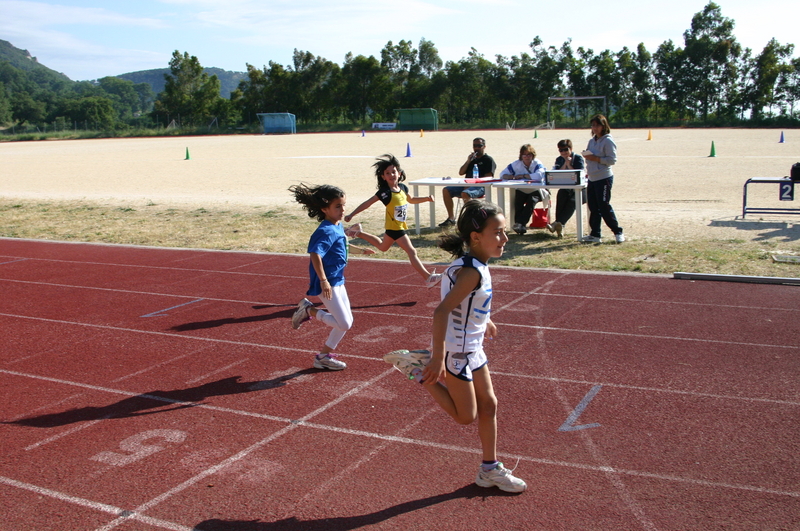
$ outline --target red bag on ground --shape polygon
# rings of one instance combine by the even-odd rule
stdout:
[[[534,208],[530,228],[545,228],[549,222],[549,209],[539,208]]]

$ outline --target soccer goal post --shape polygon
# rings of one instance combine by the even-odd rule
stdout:
[[[294,114],[286,113],[257,113],[257,116],[261,124],[264,134],[281,133],[285,133],[296,134],[296,118]]]
[[[438,131],[438,113],[436,109],[428,108],[413,108],[411,109],[394,109],[398,116],[398,130],[425,130]]]
[[[547,117],[547,121],[550,122],[551,120],[551,103],[554,101],[567,101],[572,100],[576,101],[597,99],[602,100],[603,110],[603,115],[607,116],[607,100],[606,96],[583,96],[579,97],[549,97],[548,100]]]

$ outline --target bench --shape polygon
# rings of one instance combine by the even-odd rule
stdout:
[[[781,214],[800,215],[800,207],[789,208],[767,207],[754,207],[748,206],[748,186],[751,184],[779,184],[779,201],[794,201],[794,182],[788,177],[754,177],[749,179],[744,183],[743,194],[742,220],[748,214]]]

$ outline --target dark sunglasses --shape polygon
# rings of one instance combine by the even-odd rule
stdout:
[[[560,147],[559,152],[569,152],[569,149],[567,148],[561,148]]]

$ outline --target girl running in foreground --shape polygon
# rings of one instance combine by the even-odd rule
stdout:
[[[315,357],[313,366],[318,369],[341,370],[346,368],[346,363],[337,360],[333,351],[353,324],[353,317],[347,292],[345,288],[344,269],[347,263],[348,253],[347,237],[340,223],[344,216],[346,200],[344,192],[338,187],[328,185],[310,186],[302,184],[288,188],[308,212],[308,216],[322,222],[311,236],[308,246],[310,257],[310,286],[307,292],[308,296],[319,296],[327,311],[317,308],[307,299],[302,299],[292,317],[292,327],[298,329],[307,319],[316,318],[332,328],[328,338],[320,352]],[[350,246],[364,254],[374,254],[374,250]]]
[[[507,240],[505,218],[497,206],[482,200],[471,200],[464,205],[456,225],[458,233],[443,235],[439,246],[457,257],[444,272],[441,289],[442,300],[434,312],[433,323],[433,352],[400,350],[385,355],[384,359],[412,379],[420,381],[438,404],[459,424],[470,424],[477,419],[483,455],[483,462],[477,474],[476,483],[483,487],[496,486],[506,492],[522,492],[528,487],[523,480],[515,477],[497,459],[496,450],[497,428],[496,417],[497,401],[493,389],[483,345],[484,338],[494,338],[498,330],[490,318],[492,286],[488,265],[488,259],[501,257]],[[445,385],[438,381],[444,376]]]
[[[407,205],[434,201],[432,196],[416,198],[410,195],[408,187],[402,183],[406,177],[395,157],[387,154],[380,158],[373,165],[377,179],[378,192],[360,205],[351,213],[343,219],[348,223],[358,214],[380,200],[386,206],[385,225],[385,233],[383,238],[361,231],[361,224],[357,223],[347,230],[347,235],[351,237],[360,237],[384,253],[396,242],[400,248],[405,251],[413,267],[422,277],[428,288],[432,287],[441,280],[441,274],[429,273],[418,257],[416,250],[406,232],[408,228],[406,223],[407,215]]]

